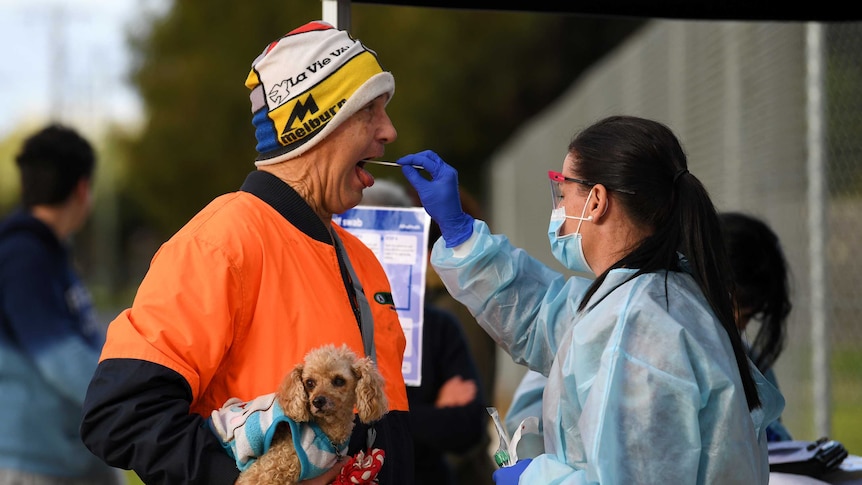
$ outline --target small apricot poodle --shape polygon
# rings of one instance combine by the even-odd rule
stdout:
[[[354,426],[354,406],[362,423],[369,423],[379,420],[387,411],[388,405],[383,389],[384,381],[375,364],[369,357],[360,358],[346,346],[327,345],[312,350],[306,356],[303,362],[297,365],[285,379],[275,397],[287,417],[298,423],[315,423],[336,450],[345,450]],[[303,460],[307,464],[309,451],[304,449],[299,455],[294,447],[293,428],[286,423],[280,423],[277,428],[268,451],[240,474],[237,485],[277,485],[294,484],[300,480]]]

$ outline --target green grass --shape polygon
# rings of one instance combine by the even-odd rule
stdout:
[[[126,473],[127,481],[127,485],[145,485],[135,473],[131,471],[127,471]]]
[[[862,455],[862,352],[857,348],[840,349],[836,347],[833,351],[831,363],[832,379],[832,437],[842,443],[852,455]]]

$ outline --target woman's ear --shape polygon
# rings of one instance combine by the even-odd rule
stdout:
[[[598,223],[602,217],[606,214],[610,203],[608,196],[609,196],[609,192],[603,184],[597,184],[592,187],[593,194],[587,204],[586,216],[591,216],[594,223]]]

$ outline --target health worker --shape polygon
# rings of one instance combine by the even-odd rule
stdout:
[[[440,225],[442,235],[433,248],[431,263],[453,295],[473,312],[481,325],[516,362],[549,377],[543,398],[544,454],[500,468],[493,474],[496,484],[630,484],[634,483],[739,484],[767,484],[769,475],[765,428],[783,409],[784,399],[747,358],[735,320],[729,280],[731,276],[717,213],[703,185],[687,168],[687,158],[672,130],[657,121],[629,116],[612,116],[587,127],[572,139],[559,172],[549,172],[553,202],[548,232],[552,253],[567,269],[596,277],[564,276],[512,245],[505,236],[490,234],[487,224],[464,213],[459,205],[457,171],[432,151],[408,155],[398,161],[430,216]],[[423,166],[432,177],[427,181],[413,165]]]

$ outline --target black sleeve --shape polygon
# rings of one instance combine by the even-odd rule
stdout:
[[[408,388],[411,424],[416,442],[440,452],[464,452],[479,443],[483,437],[488,416],[483,399],[483,388],[459,322],[450,313],[433,307],[426,306],[423,333],[422,382],[419,388]],[[465,406],[456,407],[436,408],[434,404],[439,389],[446,381],[455,376],[460,376],[466,380],[474,380],[477,385],[476,398]]]
[[[192,395],[188,384],[182,376],[169,368],[147,361],[131,359],[108,359],[99,364],[89,386],[85,400],[80,430],[83,441],[90,451],[113,467],[134,470],[146,484],[190,484],[233,485],[240,473],[234,461],[226,452],[204,417],[189,412]]]

